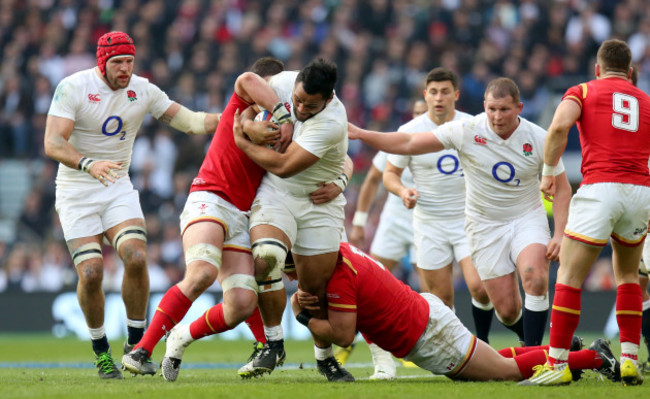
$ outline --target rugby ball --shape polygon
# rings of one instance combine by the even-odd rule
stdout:
[[[271,112],[267,110],[263,110],[256,115],[254,119],[255,122],[265,121],[275,123],[277,126],[278,124],[276,120]],[[273,149],[273,145],[267,145],[267,148]],[[276,131],[279,129],[275,129],[269,128],[269,131]]]

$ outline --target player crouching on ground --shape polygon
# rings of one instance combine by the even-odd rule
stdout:
[[[440,299],[429,293],[419,294],[398,280],[379,263],[349,243],[341,243],[337,265],[326,289],[328,319],[318,319],[311,316],[309,309],[318,308],[317,297],[300,290],[291,297],[291,305],[297,320],[308,328],[315,338],[345,347],[353,342],[357,329],[367,339],[399,358],[403,358],[435,374],[445,375],[453,379],[481,381],[490,380],[507,380],[518,381],[530,378],[546,361],[547,346],[502,349],[499,353],[472,334]],[[620,379],[619,364],[605,340],[597,339],[588,350],[578,350],[570,353],[569,360],[571,370],[594,369],[612,380]],[[571,382],[572,376],[568,368],[564,380],[566,384]]]

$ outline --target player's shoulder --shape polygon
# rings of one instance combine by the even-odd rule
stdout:
[[[414,133],[423,131],[432,130],[435,126],[426,113],[425,113],[412,119],[399,127],[398,130],[400,132]]]
[[[68,86],[79,87],[84,86],[93,81],[95,73],[94,67],[90,69],[87,69],[76,72],[64,78],[59,82],[59,86]]]
[[[135,74],[132,74],[131,79],[129,85],[129,87],[133,88],[146,87],[150,85],[156,86],[154,84],[149,81],[149,79]]]
[[[535,123],[528,120],[520,116],[520,128],[529,134],[539,138],[544,139],[547,133],[547,131]]]
[[[335,95],[330,102],[326,106],[323,110],[305,122],[307,124],[326,126],[333,130],[338,130],[343,131],[346,136],[347,134],[347,113],[343,104]]]
[[[455,114],[454,121],[465,120],[471,119],[475,116],[462,111],[456,110],[455,109]]]
[[[298,71],[283,71],[269,78],[269,83],[273,86],[277,85],[280,86],[290,84],[292,88],[299,73]]]

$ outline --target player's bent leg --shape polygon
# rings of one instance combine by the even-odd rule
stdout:
[[[523,342],[524,336],[522,313],[522,301],[518,285],[516,274],[514,272],[506,275],[482,281],[493,305],[498,319],[505,327],[516,333],[520,341]]]
[[[491,347],[483,341],[477,340],[477,344],[475,352],[465,369],[454,378],[465,380],[479,381],[502,380],[509,380],[514,381],[521,380],[522,375],[514,359],[503,357]]]
[[[299,284],[303,290],[319,297],[319,304],[326,304],[325,294],[326,286],[335,268],[338,257],[338,249],[337,251],[314,255],[307,256],[294,253],[294,257]],[[319,311],[311,311],[311,314],[315,317],[323,319],[327,318],[327,311],[326,307],[321,305]]]
[[[113,246],[124,264],[124,273],[121,292],[127,315],[127,339],[124,345],[124,353],[128,353],[142,338],[146,324],[146,312],[149,296],[149,276],[147,267],[146,232],[143,219],[129,219],[107,230],[106,236]]]
[[[548,318],[549,301],[548,294],[548,276],[549,262],[546,258],[546,246],[538,243],[534,243],[526,246],[519,254],[516,262],[518,271],[522,281],[522,285],[525,293],[525,297],[523,313],[524,331],[524,342],[526,346],[533,346],[540,345],[542,341]]]

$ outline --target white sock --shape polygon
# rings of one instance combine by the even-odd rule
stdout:
[[[128,327],[139,328],[145,328],[146,326],[146,320],[135,320],[127,318],[126,323]]]
[[[634,344],[630,342],[621,342],[621,356],[620,360],[622,364],[626,359],[630,359],[635,366],[639,364],[637,358],[633,358],[629,356],[637,357],[639,349],[639,345]]]
[[[321,360],[321,361],[334,356],[332,347],[331,345],[325,348],[321,348],[315,345],[314,346],[314,351],[316,360]]]
[[[276,341],[283,340],[283,330],[282,325],[276,325],[278,326],[274,326],[270,327],[264,326],[264,329],[265,335],[268,341]]]
[[[106,335],[104,326],[102,326],[98,328],[88,328],[89,333],[92,340],[95,340],[103,338]]]

